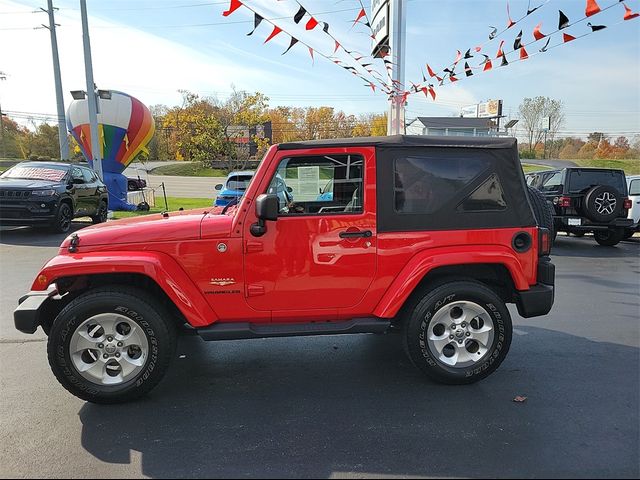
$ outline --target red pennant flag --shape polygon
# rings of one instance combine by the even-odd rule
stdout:
[[[318,25],[318,21],[315,18],[311,17],[307,23],[306,26],[306,30],[312,30]]]
[[[443,80],[444,79],[438,76],[436,74],[435,77],[439,82],[442,82]]]
[[[542,23],[540,23],[534,28],[533,33],[534,36],[536,40],[540,40],[543,38],[545,38],[545,36],[540,30],[542,26]]]
[[[428,96],[428,88],[426,87],[422,87],[421,90],[424,94],[427,98]]]
[[[456,61],[455,59],[454,64],[457,64],[462,58],[462,54],[459,49],[457,52]]]
[[[564,33],[563,36],[563,42],[566,43],[567,43],[576,39],[576,38],[568,34]]]
[[[310,46],[309,49],[310,55],[312,59],[312,63],[314,63],[315,59],[314,58],[314,52],[312,48]]]
[[[510,9],[509,4],[507,1],[507,6],[508,20],[507,29],[511,28],[516,22],[513,21],[510,16]]]
[[[264,42],[265,44],[282,31],[279,27],[275,26],[272,32],[269,36]]]
[[[586,16],[589,17],[598,13],[602,10],[601,9],[598,4],[596,0],[587,0],[587,3],[585,13]]]
[[[339,42],[336,39],[335,44],[334,55],[336,52],[340,47],[341,46]]]
[[[433,87],[431,85],[429,88],[429,92],[432,97],[432,98],[435,102],[436,98],[436,93]]]
[[[403,104],[407,102],[407,100],[409,93],[410,92],[406,91],[405,92],[404,91],[400,97],[400,103],[404,103]]]
[[[524,60],[529,58],[528,54],[523,46],[520,50],[520,60]]]
[[[639,17],[640,15],[639,13],[633,13],[631,9],[626,6],[627,5],[623,3],[623,5],[625,9],[624,20],[630,20]]]
[[[458,80],[454,75],[450,75],[450,79],[451,83],[457,82]]]
[[[373,83],[369,83],[369,85],[372,89],[374,93],[376,91],[376,87]]]
[[[497,53],[496,58],[500,58],[500,57],[504,56],[504,53],[502,49],[505,42],[503,39],[500,43],[500,45]]]
[[[482,49],[482,46],[477,46],[476,48],[475,46],[475,51],[479,53]]]
[[[485,63],[483,71],[488,71],[492,69],[492,63],[490,59],[488,58],[487,58]]]
[[[242,6],[242,2],[239,0],[230,0],[230,5],[228,10],[223,12],[222,15],[226,17],[227,16],[228,16],[235,11],[241,6]]]
[[[429,65],[429,64],[426,65],[428,73],[430,76],[431,77],[435,77],[436,75],[433,71]]]
[[[353,25],[354,25],[362,18],[366,15],[365,9],[363,7],[355,20]]]

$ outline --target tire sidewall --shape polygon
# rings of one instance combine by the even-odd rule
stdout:
[[[108,206],[106,201],[102,200],[101,200],[98,206],[98,208],[95,217],[92,217],[93,223],[97,224],[98,223],[102,223],[106,222],[108,213]]]
[[[73,211],[67,202],[63,202],[59,205],[58,209],[53,227],[57,232],[61,233],[65,233],[69,231],[71,227],[71,223],[73,219]],[[68,211],[69,220],[69,224],[66,228],[62,228],[61,224],[62,216],[65,211]]]
[[[505,357],[509,350],[512,336],[512,324],[510,315],[504,303],[491,291],[480,287],[476,284],[459,282],[442,286],[427,295],[416,307],[409,321],[406,340],[410,355],[415,365],[433,378],[444,383],[472,383],[486,377],[498,367]],[[454,302],[465,300],[478,304],[490,315],[494,325],[494,338],[488,353],[483,357],[482,361],[464,368],[454,368],[441,363],[433,354],[429,348],[427,337],[435,314],[441,309]]]
[[[167,328],[157,312],[144,302],[128,295],[89,294],[78,298],[65,307],[55,320],[51,329],[47,345],[50,365],[55,375],[63,386],[73,394],[85,400],[101,403],[114,403],[138,397],[152,388],[164,376],[164,369],[160,368],[168,354],[170,358],[173,353],[170,336]],[[134,377],[121,384],[113,386],[98,385],[84,378],[74,366],[69,349],[70,342],[76,329],[87,319],[100,313],[116,313],[130,319],[138,325],[145,334],[148,344],[147,358],[143,369]]]
[[[592,220],[596,222],[607,222],[612,220],[619,216],[623,207],[623,199],[619,192],[615,188],[605,185],[600,185],[592,188],[585,196],[585,215]],[[611,194],[616,198],[616,205],[612,214],[602,214],[598,213],[595,203],[596,198],[607,192]]]

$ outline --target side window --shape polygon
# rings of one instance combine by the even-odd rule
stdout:
[[[493,174],[462,202],[457,208],[458,211],[470,212],[475,211],[498,211],[506,209],[507,205],[502,186],[497,174]]]
[[[352,213],[361,213],[363,209],[363,157],[355,155],[327,155],[325,156],[297,157],[284,158],[280,163],[276,174],[270,183],[267,193],[275,194],[279,197],[280,215],[314,215]]]
[[[543,179],[539,188],[543,192],[562,192],[562,172],[554,172],[556,173],[546,175]]]
[[[401,158],[396,158],[394,162],[394,194],[395,210],[399,213],[422,214],[431,214],[440,210],[449,203],[467,186],[484,171],[490,167],[490,159],[480,158],[445,158],[437,156],[408,156]]]
[[[94,183],[96,180],[94,172],[88,169],[83,168],[82,171],[85,183]]]
[[[640,195],[640,179],[635,179],[630,182],[629,189],[629,195],[633,196],[637,196]]]
[[[83,169],[82,169],[78,167],[73,167],[72,170],[72,179],[74,184],[82,184],[86,183],[85,178],[83,174]]]

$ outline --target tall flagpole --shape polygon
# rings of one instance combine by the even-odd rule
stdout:
[[[405,62],[406,40],[406,0],[389,0],[390,4],[390,14],[389,49],[391,56],[392,65],[389,84],[394,87],[394,93],[390,97],[387,134],[392,135],[405,134],[405,101],[402,96],[401,91],[405,90]],[[394,81],[398,82],[395,86]]]

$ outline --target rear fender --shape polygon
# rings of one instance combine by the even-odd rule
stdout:
[[[97,252],[93,253],[70,255],[60,255],[53,258],[42,268],[32,286],[32,290],[37,291],[45,290],[59,279],[67,277],[128,273],[146,275],[158,285],[181,312],[190,325],[197,327],[206,326],[218,320],[218,318],[194,283],[174,259],[167,254],[156,252]]]
[[[415,255],[403,268],[387,290],[374,311],[374,316],[382,318],[392,318],[397,314],[407,299],[426,275],[433,270],[440,267],[476,264],[497,264],[506,267],[512,278],[516,290],[528,290],[529,286],[521,265],[513,251],[508,248],[494,245],[473,245],[474,250],[469,250],[469,246],[447,247],[425,250]]]

